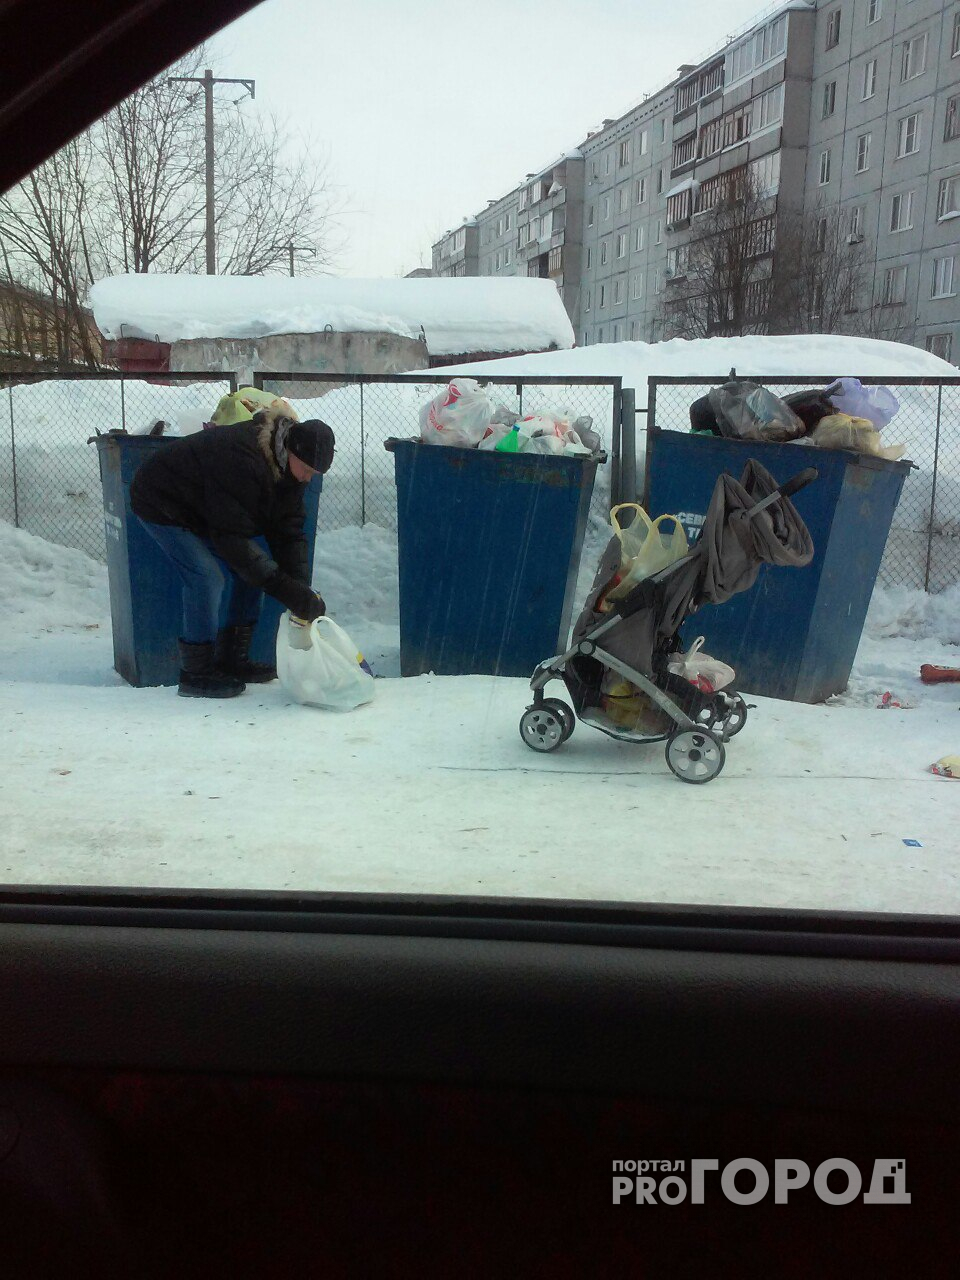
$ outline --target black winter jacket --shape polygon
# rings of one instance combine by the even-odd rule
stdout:
[[[131,484],[131,507],[135,514],[147,522],[182,527],[210,541],[215,552],[244,580],[265,590],[298,616],[307,616],[315,599],[308,586],[308,550],[304,533],[304,487],[287,472],[281,473],[272,447],[277,423],[272,416],[266,422],[216,426],[173,442],[156,453],[140,466]],[[264,536],[271,555],[251,540]]]

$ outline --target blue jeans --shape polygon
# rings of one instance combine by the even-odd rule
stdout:
[[[244,582],[213,550],[210,542],[183,528],[142,521],[143,526],[173,563],[182,581],[183,628],[180,638],[193,644],[214,641],[219,629],[222,596],[228,581],[230,585],[230,597],[225,625],[255,623],[259,616],[263,593],[261,589]]]

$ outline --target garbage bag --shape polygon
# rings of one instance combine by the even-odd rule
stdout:
[[[878,431],[887,426],[899,409],[899,400],[887,386],[864,386],[858,378],[844,377],[827,389],[826,393],[835,411],[856,418],[867,419]]]
[[[893,461],[901,459],[906,451],[906,444],[884,445],[876,427],[868,420],[838,413],[822,419],[812,434],[813,443],[818,447],[849,450]]]
[[[375,680],[362,655],[346,633],[330,618],[322,617],[305,626],[295,621],[287,612],[281,620],[277,641],[277,671],[282,688],[299,703],[329,710],[350,710],[371,701],[374,696]]]
[[[811,389],[792,393],[783,397],[783,401],[801,420],[807,432],[812,432],[821,420],[835,412],[835,407],[828,398],[825,391],[818,389]]]
[[[621,545],[621,562],[617,581],[605,594],[605,600],[617,600],[627,595],[638,582],[663,570],[687,554],[689,548],[685,530],[674,515],[664,514],[653,521],[642,506],[636,503],[624,503],[612,508],[610,519]],[[634,521],[624,529],[620,522],[620,513],[625,510],[635,511]]]
[[[669,658],[667,665],[668,671],[687,680],[703,692],[712,693],[722,689],[733,683],[736,671],[728,665],[702,652],[705,639],[702,635],[694,641],[687,653],[681,653]]]
[[[278,408],[287,416],[297,421],[298,417],[288,402],[274,393],[252,387],[240,387],[238,391],[222,396],[209,421],[214,425],[229,425],[251,420],[257,411],[267,408]]]
[[[750,441],[783,442],[795,439],[806,433],[802,421],[783,401],[768,389],[748,381],[731,381],[708,392],[709,404],[714,411],[722,436]]]
[[[492,420],[494,412],[492,404],[476,380],[468,378],[454,378],[443,391],[421,409],[420,418],[421,437],[425,443],[470,448],[478,446]]]

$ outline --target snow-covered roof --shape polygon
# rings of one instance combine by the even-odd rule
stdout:
[[[328,325],[336,332],[378,331],[417,338],[422,327],[432,355],[453,355],[477,351],[533,351],[574,346],[574,333],[556,286],[551,280],[523,277],[485,278],[398,278],[370,279],[212,276],[133,274],[104,278],[91,288],[90,299],[97,325],[106,338],[135,337],[171,342],[197,338],[257,338],[280,334],[322,332]]]

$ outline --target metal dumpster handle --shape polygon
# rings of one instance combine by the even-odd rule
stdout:
[[[792,477],[779,487],[779,493],[781,497],[789,497],[819,478],[819,472],[814,468],[808,468]]]

